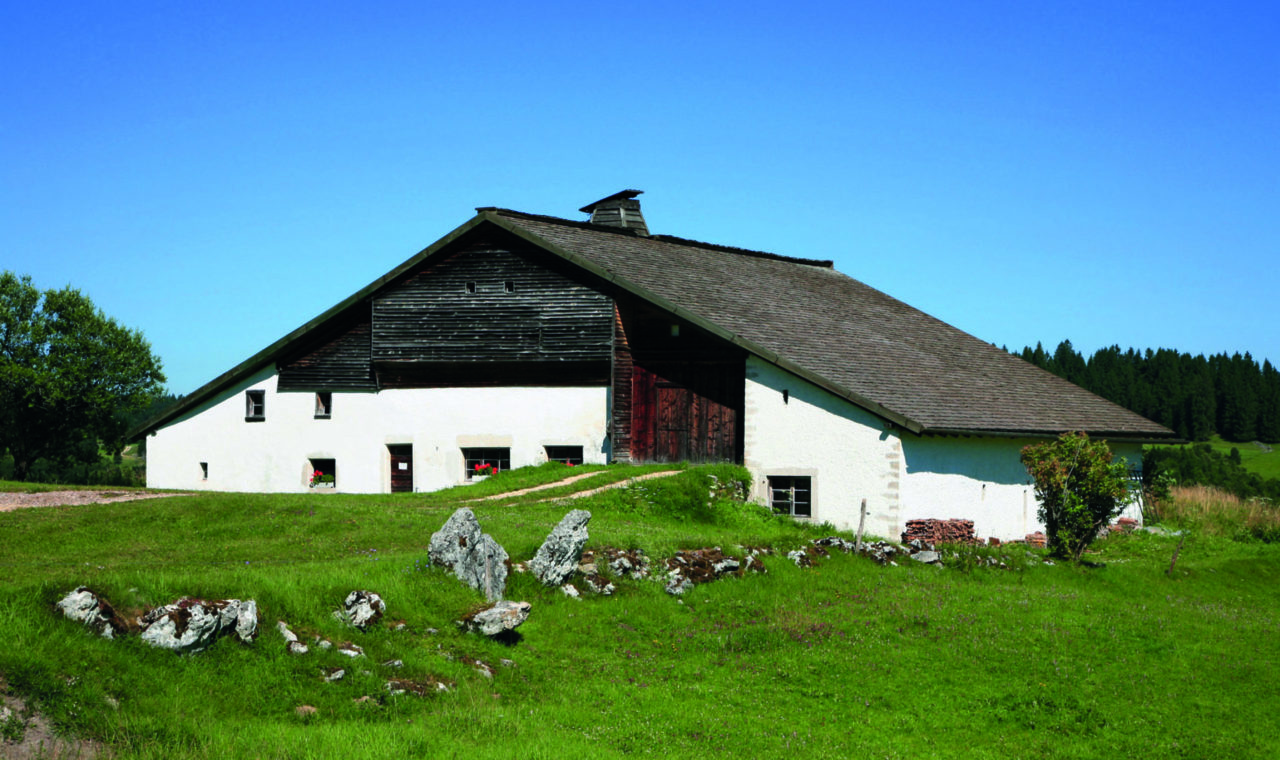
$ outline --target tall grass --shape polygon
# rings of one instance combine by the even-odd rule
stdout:
[[[1280,508],[1262,498],[1243,499],[1220,489],[1209,486],[1195,485],[1171,488],[1171,498],[1158,508],[1161,521],[1193,529],[1204,534],[1241,539],[1254,539],[1269,542],[1280,541]]]

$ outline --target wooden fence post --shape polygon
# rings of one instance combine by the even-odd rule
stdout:
[[[862,540],[866,514],[867,516],[867,501],[864,497],[861,502],[859,523],[856,536],[855,547],[855,552],[861,552],[862,548]]]

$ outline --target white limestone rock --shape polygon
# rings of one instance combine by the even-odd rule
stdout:
[[[386,606],[382,598],[375,592],[364,590],[356,590],[349,593],[344,600],[343,608],[344,620],[349,624],[363,630],[376,623],[380,620],[385,612]]]
[[[582,556],[583,549],[588,539],[587,525],[591,518],[591,512],[584,510],[573,510],[566,515],[547,537],[536,553],[529,565],[531,571],[546,587],[563,585],[574,573]]]
[[[172,603],[151,609],[138,619],[142,640],[151,645],[180,652],[196,652],[208,648],[220,638],[233,635],[245,643],[252,643],[257,631],[257,609],[255,600],[242,601],[234,599],[211,601],[194,598],[184,597]]]
[[[431,537],[428,555],[432,564],[441,565],[452,569],[457,577],[471,587],[481,591],[489,601],[500,600],[505,592],[508,554],[492,537],[482,533],[473,512],[467,508],[461,508],[453,513],[442,528]]]
[[[530,613],[532,605],[527,602],[499,601],[463,619],[459,624],[466,630],[489,636],[493,636],[512,631],[526,621]]]
[[[105,638],[112,639],[126,632],[126,626],[108,602],[87,587],[81,586],[73,590],[54,605],[66,617],[79,622]]]

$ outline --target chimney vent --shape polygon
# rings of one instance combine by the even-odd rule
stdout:
[[[580,211],[591,214],[590,224],[618,227],[634,230],[637,234],[647,236],[649,232],[640,208],[640,202],[634,198],[644,191],[629,189],[614,194],[583,207]]]

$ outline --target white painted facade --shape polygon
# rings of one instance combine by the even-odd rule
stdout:
[[[747,362],[745,402],[744,463],[754,476],[754,499],[767,503],[769,476],[809,476],[812,489],[812,521],[832,523],[836,528],[856,530],[863,498],[867,504],[866,533],[896,540],[909,519],[972,519],[976,535],[983,538],[1019,539],[1044,527],[1036,517],[1037,505],[1032,485],[1020,460],[1020,452],[1032,439],[973,436],[919,436],[902,430],[843,399],[753,356]],[[1113,451],[1134,466],[1141,466],[1141,444],[1114,444]],[[1140,519],[1140,512],[1132,506],[1125,514]]]
[[[463,449],[473,447],[509,448],[512,468],[546,462],[545,446],[582,446],[585,463],[607,463],[608,388],[602,387],[519,387],[391,389],[378,392],[333,392],[330,418],[315,418],[315,393],[277,392],[275,369],[267,367],[161,428],[147,438],[147,478],[150,488],[260,492],[308,492],[312,458],[335,460],[337,492],[390,493],[390,445],[412,445],[413,486],[416,491],[430,491],[466,482]],[[246,421],[246,391],[264,390],[265,412],[262,421]]]
[[[609,396],[606,387],[516,387],[396,389],[373,392],[333,392],[329,418],[315,418],[315,393],[277,392],[274,368],[265,368],[153,433],[147,440],[147,485],[157,488],[258,492],[306,492],[314,459],[334,460],[337,492],[384,493],[391,491],[389,445],[412,445],[413,490],[430,491],[466,482],[463,448],[509,448],[512,468],[546,462],[545,446],[582,446],[585,463],[608,463]],[[1032,439],[968,436],[920,436],[904,431],[865,410],[763,360],[747,358],[744,415],[744,463],[754,477],[754,499],[767,504],[770,476],[804,476],[811,479],[812,520],[856,530],[861,502],[867,501],[866,534],[897,539],[909,518],[972,518],[977,536],[1017,539],[1044,527],[1036,518],[1036,499],[1018,454]],[[263,391],[265,407],[262,421],[246,421],[246,392]],[[1113,448],[1133,465],[1141,462],[1141,445],[1121,443]]]

